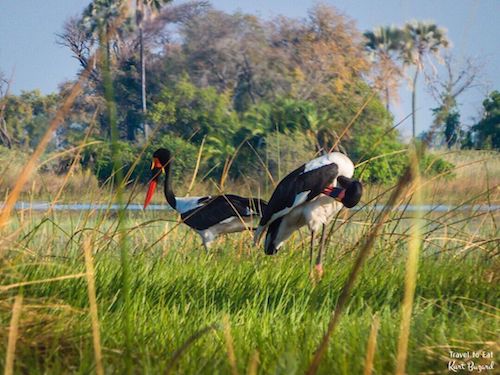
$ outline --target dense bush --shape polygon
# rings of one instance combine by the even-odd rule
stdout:
[[[443,174],[442,175],[447,178],[451,178],[455,175],[452,172],[455,166],[451,163],[436,155],[427,153],[422,159],[420,165],[421,172],[424,177],[430,177]]]

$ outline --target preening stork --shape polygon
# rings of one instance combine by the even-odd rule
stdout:
[[[227,195],[196,197],[188,197],[180,198],[175,196],[172,187],[172,155],[167,149],[161,148],[154,152],[152,166],[152,178],[150,182],[144,205],[145,210],[151,200],[161,174],[165,173],[164,186],[164,194],[169,205],[180,214],[183,222],[196,231],[201,237],[204,246],[207,250],[213,241],[222,234],[239,232],[253,228],[255,218],[260,217],[267,204],[263,199],[241,197],[236,195]]]
[[[343,206],[350,208],[355,206],[360,200],[362,193],[362,185],[359,181],[352,179],[354,172],[354,163],[345,155],[338,152],[332,152],[312,160],[296,169],[284,178],[277,186],[270,199],[254,235],[254,241],[257,245],[267,229],[264,248],[267,255],[275,254],[292,233],[301,227],[307,225],[311,232],[310,254],[311,268],[312,262],[315,235],[319,229],[323,227],[323,232],[316,262],[316,271],[322,275],[322,260],[325,242],[325,226]]]

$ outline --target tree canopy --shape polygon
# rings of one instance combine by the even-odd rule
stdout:
[[[122,142],[119,148],[123,165],[132,165],[131,159],[138,155],[147,141],[148,147],[163,144],[194,153],[203,145],[202,173],[206,176],[218,178],[226,172],[233,178],[244,176],[263,177],[262,169],[268,169],[274,178],[279,178],[288,159],[291,168],[306,159],[335,147],[347,151],[356,163],[384,154],[363,171],[363,179],[385,182],[394,179],[401,171],[401,161],[396,152],[404,148],[388,108],[388,92],[381,86],[394,87],[401,77],[402,69],[397,63],[403,54],[402,44],[409,42],[402,30],[388,27],[362,34],[351,19],[330,6],[319,4],[309,10],[307,17],[296,19],[280,16],[270,20],[239,12],[231,14],[216,10],[203,1],[193,1],[177,5],[167,1],[141,2],[153,17],[134,18],[137,14],[127,14],[124,1],[94,0],[79,17],[68,18],[57,38],[58,43],[67,47],[82,69],[91,69],[91,73],[64,124],[55,135],[53,148],[70,148],[85,139],[101,141],[100,145],[87,149],[81,162],[84,167],[93,169],[102,182],[111,174],[109,151],[110,128],[103,83],[103,68],[99,63],[89,67],[90,57],[99,47],[105,49],[110,70],[119,135]],[[72,82],[63,82],[57,94],[46,96],[33,92],[17,96],[7,95],[2,101],[8,104],[1,113],[3,127],[18,148],[31,149],[46,128],[60,97],[65,97]],[[433,36],[432,40],[413,39],[420,64],[424,53],[433,52],[439,38]],[[152,139],[145,140],[144,127],[147,122],[153,130]],[[186,153],[179,151],[179,163],[193,162]],[[108,30],[118,18],[122,23],[115,34]],[[139,168],[131,177],[144,180],[143,171]],[[374,76],[382,77],[381,72],[391,75],[391,79],[372,80]]]

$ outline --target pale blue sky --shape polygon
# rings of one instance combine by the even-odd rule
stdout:
[[[70,57],[69,51],[55,43],[55,34],[60,31],[64,20],[69,16],[79,14],[90,0],[3,0],[0,10],[0,68],[8,77],[13,71],[14,77],[12,88],[14,93],[38,88],[44,93],[54,92],[61,81],[73,78],[78,68],[78,62]],[[327,0],[323,2],[335,6],[344,13],[355,20],[360,30],[370,29],[376,26],[389,24],[402,25],[406,20],[413,19],[431,20],[448,29],[449,36],[453,43],[453,53],[459,58],[471,56],[479,59],[484,64],[482,79],[489,89],[500,89],[500,0]],[[306,17],[307,11],[315,2],[303,0],[260,0],[244,1],[212,0],[213,7],[230,12],[239,10],[269,18],[281,14],[293,17]],[[462,120],[466,123],[471,123],[471,117],[477,116],[478,110],[484,97],[485,89],[474,89],[461,98]],[[421,84],[418,93],[418,130],[425,130],[432,120],[430,109],[436,105]],[[397,121],[410,112],[409,92],[405,84],[400,91],[400,102],[392,108]],[[410,125],[409,120],[403,128],[403,134],[408,135]]]

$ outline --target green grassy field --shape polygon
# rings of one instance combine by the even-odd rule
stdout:
[[[299,374],[305,372],[321,339],[359,248],[377,215],[375,211],[357,213],[343,224],[342,220],[337,221],[329,239],[324,278],[315,284],[309,276],[308,233],[298,233],[277,256],[267,258],[260,249],[251,247],[251,234],[245,233],[221,239],[213,251],[205,254],[196,235],[177,225],[173,216],[165,217],[160,213],[128,213],[122,229],[117,229],[118,218],[112,213],[56,213],[46,216],[27,211],[17,214],[1,244],[3,255],[0,265],[0,364],[4,366],[15,295],[23,294],[15,359],[15,372],[32,374],[93,373],[96,366],[83,246],[84,238],[90,239],[93,256],[103,366],[106,373],[123,374],[128,369],[137,374],[181,373],[192,374],[256,373],[263,374]],[[498,350],[499,285],[495,213],[454,211],[447,213],[426,213],[410,332],[407,373],[448,373],[449,351]],[[363,374],[370,331],[375,315],[380,321],[374,359],[374,374],[394,373],[396,360],[404,286],[408,235],[413,224],[411,212],[393,212],[377,238],[371,253],[360,274],[319,369],[324,374]],[[123,287],[123,253],[130,273]],[[45,279],[37,284],[18,286],[13,284]],[[75,275],[69,279],[49,281],[64,275]],[[124,233],[124,248],[119,242],[120,233]],[[483,358],[480,363],[490,363],[491,359]]]

